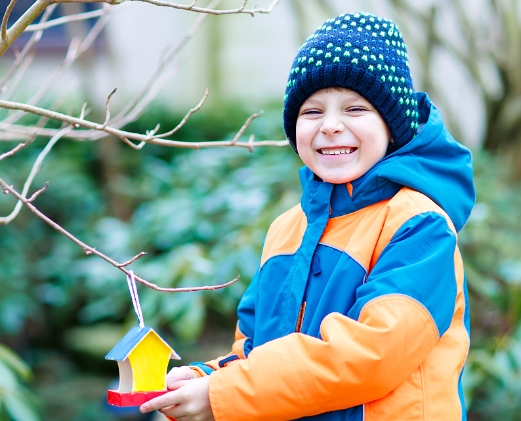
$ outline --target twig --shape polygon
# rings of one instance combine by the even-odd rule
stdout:
[[[79,55],[80,55],[90,48],[90,47],[96,39],[110,18],[110,14],[105,14],[100,17],[92,27],[85,37],[80,46]],[[73,58],[76,59],[77,57]]]
[[[104,128],[107,126],[110,120],[110,102],[111,98],[115,93],[117,89],[116,87],[108,96],[106,101],[105,108],[105,120],[102,126]]]
[[[99,19],[82,41],[77,38],[73,39],[70,44],[65,58],[61,64],[55,70],[45,84],[42,84],[38,91],[26,104],[33,105],[39,102],[49,91],[53,87],[64,72],[79,56],[87,50],[94,41],[108,20],[108,14]],[[14,113],[4,120],[5,123],[13,123],[18,119],[22,117],[24,113]]]
[[[2,35],[0,42],[0,58],[10,46],[14,40],[18,38],[28,25],[32,23],[49,5],[49,0],[36,0],[29,8],[6,32],[5,37]],[[7,20],[4,15],[5,26],[7,24]],[[10,5],[14,5],[14,0],[11,0]]]
[[[16,198],[34,214],[45,222],[50,226],[68,238],[73,242],[81,247],[87,255],[93,254],[101,258],[129,276],[129,271],[124,268],[125,263],[119,263],[94,248],[84,243],[40,211],[27,199],[22,195],[16,191],[13,187],[8,185],[4,180],[0,178],[0,188],[6,193],[10,193]],[[138,276],[134,276],[135,280],[154,290],[162,292],[189,292],[220,289],[228,286],[236,282],[239,278],[239,276],[232,280],[226,283],[217,285],[193,287],[173,288],[168,288],[160,287],[155,284],[143,279]],[[138,256],[141,257],[141,252]],[[133,259],[138,259],[135,256]]]
[[[125,267],[129,265],[137,260],[141,257],[147,254],[146,252],[142,251],[142,252],[135,256],[131,259],[126,262],[123,263],[118,265],[118,267]]]
[[[7,82],[9,82],[9,85],[0,85],[0,93],[4,95],[1,96],[5,99],[10,99],[15,93],[18,86],[22,80],[27,70],[30,66],[36,54],[35,52],[30,52],[32,53],[27,54],[19,64],[16,69],[17,71],[13,74],[12,74]]]
[[[214,15],[244,14],[248,14],[252,16],[259,13],[264,14],[270,13],[279,2],[279,0],[275,0],[266,8],[260,8],[246,9],[246,6],[249,0],[244,0],[242,6],[234,9],[228,9],[218,10],[209,8],[195,7],[195,1],[190,5],[182,5],[159,0],[137,0],[139,1],[157,6],[167,7],[184,10]]]
[[[141,150],[144,146],[146,143],[144,141],[136,145],[127,138],[124,136],[120,136],[119,138],[125,143],[129,146],[135,150]]]
[[[207,98],[209,92],[207,88],[203,97],[199,103],[193,108],[188,111],[188,112],[181,121],[175,128],[170,131],[157,136],[154,136],[157,131],[158,130],[154,130],[149,134],[150,138],[164,138],[169,136],[173,134],[179,130],[184,125],[191,115],[201,109]],[[160,127],[156,126],[156,129]]]
[[[31,203],[42,193],[48,188],[49,184],[49,182],[47,181],[44,186],[44,187],[36,191],[31,197],[27,199],[27,202]]]
[[[232,144],[236,144],[236,143],[250,124],[253,119],[257,118],[263,114],[263,111],[259,112],[250,116],[239,130],[232,140]],[[250,137],[250,142],[248,143],[252,143],[251,136]]]
[[[254,138],[255,137],[252,133],[252,135],[250,135],[248,143],[249,147],[249,149],[248,147],[250,153],[252,153],[253,152]]]
[[[110,8],[107,4],[103,4],[103,8],[87,12],[84,12],[72,15],[64,16],[54,19],[48,21],[44,23],[32,24],[27,27],[24,32],[32,32],[36,31],[45,30],[52,27],[62,25],[67,23],[86,20],[102,16],[105,14],[112,12],[117,9]]]
[[[87,103],[85,102],[82,106],[82,107],[79,118],[82,120],[84,120],[86,112],[87,112]],[[75,127],[79,127],[77,124]]]
[[[21,194],[24,199],[27,195],[33,181],[36,175],[40,170],[43,162],[46,157],[50,152],[59,139],[60,139],[68,132],[72,129],[69,125],[59,131],[56,135],[52,137],[44,149],[40,153],[35,161],[29,174],[24,184],[23,189]],[[22,206],[22,202],[18,201],[16,204],[12,212],[8,216],[4,217],[0,217],[0,225],[7,225],[18,216]]]
[[[174,47],[167,51],[156,69],[151,75],[147,82],[143,85],[141,89],[114,118],[114,122],[117,126],[122,127],[139,116],[150,101],[154,98],[159,86],[161,85],[160,76],[169,62],[173,60],[177,55],[189,42],[198,32],[207,15],[203,14],[198,17],[190,30]],[[218,4],[220,0],[211,2],[210,7]]]
[[[11,0],[7,7],[6,11],[3,18],[1,26],[1,37],[4,42],[8,41],[7,40],[7,28],[8,20],[13,9],[17,1],[18,0]]]
[[[0,155],[0,161],[1,161],[6,158],[12,156],[18,152],[20,150],[28,146],[36,137],[37,136],[33,136],[32,138],[25,142],[18,144],[16,147],[9,151]]]
[[[150,288],[160,292],[187,292],[206,291],[213,290],[222,289],[231,285],[238,281],[240,277],[240,274],[232,280],[223,284],[212,285],[208,286],[190,287],[168,288],[160,287],[141,278],[135,275],[135,280],[145,285]]]
[[[152,136],[153,137],[158,131],[160,127],[160,123],[159,122],[153,130],[150,130],[145,133],[149,136]]]
[[[25,59],[34,46],[42,37],[43,31],[38,31],[33,34],[25,45],[20,54],[16,58],[16,59],[11,67],[0,84],[0,92],[3,92],[7,89],[6,86],[13,74],[15,74],[23,61],[31,61],[32,57]],[[57,5],[51,5],[47,7],[42,15],[41,22],[47,21],[52,14]],[[27,67],[29,63],[27,63],[26,66]]]

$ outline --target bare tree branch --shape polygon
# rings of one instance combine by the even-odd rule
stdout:
[[[12,44],[46,8],[51,7],[59,3],[89,3],[98,2],[112,4],[118,4],[122,1],[116,0],[36,0],[29,8],[6,32],[0,39],[0,58]],[[5,16],[2,24],[2,28],[7,26],[7,20]],[[12,0],[10,4],[14,7],[14,1]]]
[[[0,93],[4,93],[11,78],[17,71],[24,61],[30,61],[26,64],[26,68],[31,60],[26,60],[26,58],[35,45],[41,38],[43,32],[42,30],[36,31],[25,45],[20,54],[18,54],[15,61],[9,70],[6,74],[4,78],[0,83]],[[42,16],[41,21],[43,23],[47,21],[56,7],[56,5],[50,5],[44,12]]]
[[[105,120],[102,126],[103,128],[107,126],[110,120],[110,102],[111,98],[115,93],[117,89],[116,87],[108,96],[106,101],[105,110]],[[83,114],[83,109],[82,112]]]
[[[87,255],[93,254],[101,258],[128,275],[130,272],[123,267],[129,264],[133,261],[137,260],[137,256],[125,263],[119,263],[111,258],[100,252],[95,248],[84,243],[40,211],[27,199],[21,194],[16,191],[13,187],[8,185],[4,180],[0,178],[0,187],[4,193],[12,194],[16,198],[34,214],[53,228],[68,238],[73,242],[81,247]],[[206,286],[175,288],[167,288],[161,287],[142,278],[135,275],[135,280],[154,290],[162,292],[190,292],[206,290],[214,290],[226,287],[236,282],[239,278],[239,276],[229,282],[222,284]],[[142,252],[138,256],[141,257]]]
[[[7,28],[8,20],[13,9],[17,1],[18,0],[11,0],[7,7],[6,11],[2,20],[1,29],[1,37],[2,41],[6,41],[7,39]]]
[[[135,256],[131,259],[126,262],[119,264],[118,267],[125,267],[129,265],[137,260],[147,254],[146,252],[142,251],[137,255]]]
[[[222,147],[231,146],[244,147],[250,149],[252,146],[252,142],[224,141],[216,141],[188,142],[162,139],[160,135],[147,135],[125,131],[101,124],[78,118],[26,104],[9,101],[0,100],[0,108],[19,110],[46,117],[77,127],[77,126],[99,131],[115,136],[121,139],[124,138],[130,140],[163,146],[196,149],[212,147]],[[289,143],[284,140],[274,141],[257,141],[253,143],[254,147],[265,146],[285,146]],[[80,138],[82,131],[75,131],[71,137]],[[8,129],[13,126],[5,125],[0,122],[0,128]],[[241,128],[242,132],[256,115],[252,115],[247,125]],[[46,132],[43,128],[41,132],[38,128],[35,132],[40,135]]]
[[[157,6],[168,7],[177,9],[190,11],[207,14],[216,15],[241,14],[249,14],[253,16],[255,14],[265,14],[270,13],[279,2],[279,0],[275,0],[266,8],[259,8],[245,9],[249,0],[244,0],[242,6],[234,9],[228,9],[218,10],[210,8],[195,7],[196,1],[189,5],[184,5],[158,0],[136,0],[142,2],[151,4]],[[63,2],[67,0],[59,0]]]
[[[0,42],[0,58],[15,40],[18,38],[28,25],[34,21],[50,4],[48,0],[36,0],[28,10],[12,25],[10,29],[6,30],[5,37],[3,33]],[[7,25],[7,20],[4,15],[4,19],[1,25]],[[14,7],[14,1],[12,0],[10,4]]]
[[[80,119],[82,119],[82,121],[85,117],[86,112],[87,114],[87,103],[84,103],[81,110],[80,115]],[[80,126],[76,125],[74,126],[77,128]]]
[[[8,6],[8,10],[2,22],[2,31],[0,41],[0,56],[2,56],[16,39],[23,33],[46,8],[53,4],[68,3],[90,3],[99,2],[114,5],[121,4],[125,0],[36,0],[28,10],[7,30],[7,22],[8,16],[17,0],[11,0]],[[246,8],[248,0],[244,0],[242,6],[234,9],[226,9],[220,10],[212,8],[196,7],[196,0],[189,5],[185,5],[158,0],[135,0],[153,5],[214,15],[247,14],[253,16],[256,14],[265,14],[270,13],[280,0],[273,0],[271,4],[266,8],[259,8],[255,7],[250,9]],[[56,24],[65,23],[62,21]]]
[[[136,150],[140,150],[145,146],[146,142],[142,142],[136,145],[127,138],[124,136],[120,136],[119,138],[126,144],[132,148]]]
[[[159,76],[166,66],[196,33],[208,11],[214,9],[220,1],[213,1],[206,9],[200,10],[196,7],[194,2],[189,6],[179,6],[202,14],[188,34],[173,48],[165,54],[164,58],[148,82],[133,100],[127,103],[124,109],[116,115],[108,128],[108,118],[102,126],[97,125],[94,131],[75,131],[65,137],[87,140],[97,140],[109,134],[116,136],[134,149],[141,149],[145,143],[150,143],[178,147],[186,147],[195,148],[206,147],[207,142],[186,142],[178,143],[174,141],[160,140],[171,135],[184,125],[190,115],[199,109],[202,104],[200,104],[190,111],[176,127],[169,132],[158,135],[153,132],[136,136],[119,129],[139,116],[155,96],[162,82]],[[80,46],[76,40],[72,42],[66,58],[47,83],[43,85],[31,100],[25,104],[30,105],[36,105],[69,65],[89,46],[103,24],[99,19],[97,24]],[[25,133],[30,135],[36,132],[26,133],[27,129],[13,125],[16,120],[22,116],[22,111],[10,115],[0,123],[5,132],[0,133],[0,140],[21,139],[16,133]],[[232,141],[231,145],[237,144],[251,149],[252,142],[242,143],[237,141],[249,123],[247,122]],[[241,8],[218,11],[222,14],[244,12],[248,1],[244,1]],[[251,9],[247,12],[260,13],[267,13],[277,4],[278,0],[272,2],[268,9]],[[65,124],[73,124],[75,128],[82,127],[93,130],[93,126],[83,125],[78,122],[61,119]],[[36,133],[49,136],[56,135],[56,130],[40,128]],[[51,114],[47,113],[43,115],[36,113],[42,117],[41,122],[55,117]],[[254,142],[258,146],[272,146],[271,142],[266,144]],[[221,146],[215,142],[208,142],[208,146]],[[89,14],[74,15],[76,20]],[[88,0],[76,0],[80,3],[86,3]],[[228,141],[222,146],[229,146]],[[133,140],[140,143],[134,145]]]
[[[210,147],[228,146],[245,147],[251,151],[258,146],[286,146],[288,141],[255,141],[255,136],[251,134],[246,142],[239,141],[252,121],[262,113],[251,115],[230,141],[183,142],[167,139],[181,128],[193,114],[201,109],[208,95],[208,89],[199,103],[187,112],[183,119],[170,131],[159,133],[159,125],[143,134],[121,130],[124,125],[138,117],[156,95],[165,78],[167,65],[197,32],[206,15],[247,14],[270,13],[280,0],[273,0],[267,8],[247,8],[248,0],[243,0],[240,8],[216,10],[219,0],[214,1],[206,7],[196,7],[197,0],[188,5],[152,0],[137,0],[154,5],[192,11],[202,14],[184,38],[166,52],[156,70],[142,89],[115,118],[111,119],[110,103],[115,90],[108,95],[105,104],[105,121],[101,124],[86,120],[87,104],[83,105],[79,117],[57,112],[37,106],[68,66],[90,47],[108,18],[109,4],[120,4],[124,0],[100,0],[107,4],[100,10],[67,16],[49,21],[52,12],[58,3],[90,3],[96,0],[35,0],[29,9],[8,29],[8,18],[17,0],[11,0],[1,25],[0,58],[24,30],[33,34],[0,84],[0,92],[5,93],[10,89],[14,92],[32,58],[31,51],[41,37],[43,30],[55,26],[86,19],[99,18],[84,40],[76,39],[71,41],[65,59],[49,79],[27,103],[20,103],[1,98],[0,108],[16,111],[0,122],[0,139],[11,139],[13,135],[32,138],[0,156],[0,161],[12,156],[29,145],[38,134],[51,138],[35,160],[21,193],[0,178],[0,188],[18,200],[10,215],[0,218],[0,225],[6,225],[16,217],[23,206],[56,230],[82,248],[86,255],[94,254],[128,275],[127,267],[147,253],[141,252],[126,262],[120,263],[84,243],[36,208],[32,203],[48,188],[48,183],[27,199],[28,193],[36,175],[40,170],[43,162],[60,138],[73,138],[79,140],[95,140],[108,135],[116,136],[134,149],[140,149],[147,143],[164,146],[196,149]],[[137,281],[154,290],[165,292],[185,292],[220,289],[236,282],[239,276],[227,283],[210,286],[179,288],[163,288],[135,275]],[[29,127],[14,124],[25,112],[41,117],[36,125]],[[66,125],[60,129],[52,129],[43,127],[50,118]],[[43,12],[42,19],[37,25],[31,23]]]
[[[36,24],[32,24],[27,27],[24,32],[29,32],[40,31],[48,29],[52,27],[63,25],[68,23],[87,20],[102,16],[115,10],[108,5],[104,3],[103,8],[91,11],[65,16]]]
[[[27,200],[27,202],[31,203],[42,193],[48,188],[49,184],[49,182],[47,181],[44,186],[44,187],[38,190],[32,195]]]
[[[232,144],[235,145],[240,137],[241,136],[242,136],[245,131],[252,121],[256,118],[257,118],[263,114],[263,111],[259,112],[250,116],[239,130],[232,140]],[[250,140],[249,144],[253,143],[253,141],[251,137],[250,136]]]
[[[16,72],[12,74],[12,78],[10,78],[8,86],[4,85],[5,91],[0,90],[0,94],[6,94],[2,96],[5,100],[11,98],[14,94],[19,84],[22,80],[25,73],[30,66],[35,56],[35,52],[31,52],[31,53],[25,56],[20,62],[19,66],[17,66]]]
[[[114,122],[117,126],[122,127],[139,116],[156,95],[159,88],[162,84],[160,76],[164,71],[166,67],[189,42],[199,30],[207,15],[202,13],[196,20],[189,32],[174,46],[166,51],[161,61],[154,72],[150,76],[148,80],[136,94],[116,116]],[[215,0],[208,6],[215,7],[221,0]]]
[[[44,149],[40,153],[35,161],[29,174],[25,182],[21,195],[24,199],[27,195],[33,181],[35,177],[40,170],[44,160],[50,152],[59,139],[60,139],[73,128],[69,126],[62,129],[49,141]],[[13,221],[18,215],[22,206],[22,201],[18,201],[13,210],[7,217],[0,217],[0,225],[6,225]],[[17,152],[31,142],[26,142],[23,147],[19,145],[11,151],[13,156],[15,150]]]
[[[1,161],[6,158],[12,156],[18,152],[20,150],[28,146],[36,137],[37,136],[33,136],[31,139],[23,143],[18,144],[16,147],[9,151],[0,155],[0,161]]]
[[[170,131],[160,135],[156,138],[164,138],[170,136],[178,131],[186,123],[190,116],[196,112],[201,109],[207,98],[209,92],[207,88],[203,97],[199,103],[193,108],[188,111],[188,112],[181,121],[175,128]],[[156,133],[160,126],[156,126],[156,127],[153,131],[148,133],[147,136],[152,136]]]
[[[33,105],[39,102],[49,91],[55,84],[58,79],[62,76],[66,69],[70,67],[74,61],[90,47],[108,20],[108,14],[99,19],[96,23],[90,30],[84,40],[81,40],[77,38],[71,40],[65,59],[49,78],[46,83],[42,84],[38,92],[26,103]],[[2,121],[5,123],[12,123],[23,116],[23,113],[14,113]]]

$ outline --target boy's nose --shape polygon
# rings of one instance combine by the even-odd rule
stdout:
[[[338,134],[343,132],[345,127],[340,118],[336,116],[325,116],[322,125],[321,130],[324,135],[331,135]]]

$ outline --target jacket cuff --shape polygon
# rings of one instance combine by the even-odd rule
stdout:
[[[190,368],[197,373],[199,377],[203,377],[209,375],[215,371],[213,368],[201,362],[195,362],[190,364],[189,365],[189,369]]]

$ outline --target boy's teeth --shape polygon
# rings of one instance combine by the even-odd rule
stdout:
[[[348,154],[352,153],[355,149],[356,148],[339,148],[337,149],[321,149],[321,153],[325,155],[333,155]]]

